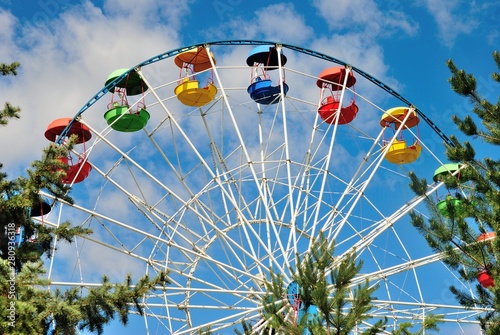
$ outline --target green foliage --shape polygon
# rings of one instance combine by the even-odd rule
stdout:
[[[387,319],[373,319],[368,314],[372,306],[373,293],[377,290],[377,286],[370,286],[368,281],[353,287],[352,282],[362,268],[362,262],[357,262],[354,252],[341,259],[334,257],[334,244],[329,242],[320,232],[318,239],[313,241],[309,250],[302,258],[296,256],[298,266],[291,279],[300,286],[300,296],[301,302],[305,308],[312,305],[317,306],[318,316],[315,320],[306,313],[299,319],[288,301],[283,276],[270,271],[270,280],[265,281],[266,294],[263,299],[263,319],[253,325],[247,321],[242,323],[243,332],[235,330],[237,335],[252,335],[259,334],[272,335],[276,334],[297,335],[303,335],[306,330],[315,335],[347,335],[356,332],[363,335],[373,335],[385,332]],[[437,324],[442,320],[440,316],[428,315],[421,325],[417,326],[409,322],[401,324],[392,334],[397,335],[418,335],[439,330]],[[359,330],[360,323],[366,325],[368,321],[374,322],[373,326],[367,328],[363,331]]]
[[[318,310],[319,319],[309,323],[307,313],[299,320],[295,320],[292,314],[294,309],[284,300],[284,285],[282,276],[271,274],[271,280],[265,284],[268,294],[264,299],[264,314],[269,326],[281,334],[293,334],[302,335],[307,327],[314,335],[329,334],[348,334],[352,331],[364,320],[370,319],[367,313],[371,308],[372,293],[378,288],[374,286],[369,286],[368,281],[351,289],[351,283],[353,279],[359,272],[362,266],[361,262],[356,263],[355,254],[351,254],[341,260],[337,260],[333,255],[335,246],[329,242],[321,233],[318,239],[313,242],[309,251],[301,260],[297,254],[297,270],[292,278],[301,288],[300,296],[305,308],[315,304]],[[368,330],[363,334],[375,334],[384,329],[386,320],[379,320]]]
[[[14,62],[10,64],[1,63],[0,66],[0,75],[4,76],[9,75],[17,75],[17,69],[19,68],[20,64],[19,62]]]
[[[16,227],[23,227],[25,236],[36,238],[36,243],[25,243],[16,249],[16,267],[19,271],[23,264],[29,261],[36,262],[43,254],[50,256],[53,249],[54,236],[67,242],[71,242],[75,236],[81,236],[91,234],[91,229],[79,227],[70,227],[69,223],[63,223],[56,227],[50,227],[34,221],[29,217],[30,209],[42,203],[43,199],[40,195],[41,189],[55,198],[70,203],[74,202],[68,194],[69,188],[61,182],[67,166],[57,158],[65,156],[73,144],[73,139],[63,146],[51,145],[45,149],[43,159],[31,162],[31,167],[26,172],[26,176],[21,176],[13,180],[8,180],[5,174],[0,175],[0,221],[4,226],[12,222]],[[0,237],[0,258],[6,259],[8,247],[8,236],[3,233]]]
[[[82,289],[74,287],[63,291],[58,289],[51,291],[46,288],[51,282],[43,278],[45,272],[42,262],[26,262],[16,276],[15,300],[3,295],[0,298],[0,318],[0,332],[12,334],[61,334],[68,335],[77,334],[77,329],[85,329],[102,335],[104,325],[115,319],[119,319],[122,323],[126,324],[130,310],[133,306],[139,313],[143,313],[139,300],[144,294],[158,286],[163,286],[168,282],[165,272],[153,279],[146,276],[141,278],[134,287],[131,277],[127,276],[123,283],[112,284],[107,277],[103,277],[101,284],[98,288]],[[10,287],[6,279],[10,277],[8,262],[1,260],[0,265],[0,286],[4,292]],[[10,327],[8,323],[8,309],[6,308],[13,301],[15,305],[15,327]]]
[[[439,331],[437,324],[441,322],[441,316],[437,315],[428,315],[423,322],[423,325],[414,332],[410,330],[415,327],[409,322],[407,322],[400,324],[398,329],[395,330],[390,334],[395,335],[421,335],[428,334],[428,331]]]
[[[202,328],[198,329],[198,335],[210,335],[211,333],[210,326],[209,326],[205,328]]]
[[[450,199],[446,204],[447,214],[444,218],[436,209],[436,203],[431,197],[425,197],[430,216],[428,220],[415,213],[411,214],[412,223],[422,234],[435,251],[444,253],[446,263],[458,271],[462,278],[470,282],[476,282],[479,272],[485,271],[494,278],[495,283],[500,283],[500,264],[496,263],[500,256],[500,186],[500,160],[488,157],[477,159],[475,151],[470,141],[460,142],[457,137],[451,136],[454,147],[446,147],[449,161],[463,164],[459,174],[446,176],[443,181],[448,189],[457,191],[456,198],[460,200],[459,206],[455,206]],[[472,114],[464,117],[453,116],[452,120],[460,131],[473,141],[478,140],[496,147],[491,149],[491,153],[499,152],[496,146],[500,145],[500,99],[494,104],[481,97],[478,91],[475,77],[458,68],[450,59],[447,63],[452,75],[449,81],[453,90],[462,96],[468,98],[472,105]],[[491,310],[477,318],[485,334],[500,334],[500,290],[495,286],[487,288],[477,283],[475,296],[452,286],[450,290],[464,307],[483,307]],[[411,182],[410,186],[416,194],[425,196],[427,188],[427,181],[418,179],[415,175],[410,174]],[[478,237],[487,232],[494,233],[497,237],[478,241]],[[500,69],[500,54],[495,51],[492,55],[498,69]],[[492,75],[493,80],[500,84],[500,75],[495,71]]]
[[[500,118],[500,100],[495,104],[483,99],[477,91],[476,81],[473,75],[467,73],[463,70],[459,70],[455,65],[452,60],[448,60],[447,64],[452,74],[452,76],[449,81],[454,91],[470,100],[473,106],[472,111],[481,121],[483,129],[479,129],[476,123],[470,115],[462,119],[455,115],[452,119],[461,131],[466,135],[479,137],[488,143],[496,145],[500,145],[500,128],[498,127]],[[498,69],[500,69],[500,58],[499,53],[495,50],[493,57]],[[493,72],[492,77],[496,82],[500,83],[499,73]]]
[[[143,311],[139,300],[148,292],[155,289],[163,289],[165,284],[169,283],[166,272],[160,272],[155,278],[141,277],[134,286],[130,275],[126,277],[123,283],[111,283],[105,275],[100,286],[89,288],[69,288],[65,290],[49,290],[50,282],[44,277],[43,256],[50,256],[54,249],[54,240],[72,243],[77,236],[85,236],[91,234],[91,230],[65,222],[53,227],[33,221],[30,216],[30,211],[42,203],[41,191],[52,196],[54,202],[61,201],[72,204],[73,200],[69,195],[70,188],[61,181],[66,173],[67,165],[60,161],[60,157],[65,157],[74,145],[75,137],[71,137],[64,145],[50,145],[44,150],[42,159],[34,161],[24,175],[9,181],[5,173],[0,173],[0,231],[5,232],[0,234],[0,334],[19,334],[68,335],[77,334],[78,328],[102,334],[105,325],[115,319],[127,325],[129,313],[133,307],[141,315]],[[0,125],[6,125],[10,119],[19,117],[19,108],[7,104],[5,109],[0,112]],[[0,65],[1,75],[17,74],[18,63]],[[12,238],[16,229],[23,227],[27,242],[15,245]]]
[[[12,105],[8,102],[6,102],[4,108],[5,109],[0,110],[0,125],[6,125],[10,119],[15,118],[19,118],[20,108]],[[17,70],[20,65],[18,62],[15,62],[10,64],[0,63],[0,75],[4,76],[11,75],[17,75]]]

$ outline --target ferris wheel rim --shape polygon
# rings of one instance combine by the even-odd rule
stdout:
[[[288,45],[285,45],[273,42],[263,41],[256,41],[244,40],[242,41],[220,41],[197,44],[172,50],[149,59],[128,70],[121,76],[125,76],[133,71],[147,65],[152,64],[158,61],[172,57],[180,53],[195,47],[209,45],[266,45],[270,44],[275,45],[304,53],[307,55],[321,58],[325,57],[322,54],[305,52],[304,49]],[[82,114],[106,93],[109,92],[109,87],[111,87],[114,82],[109,82],[95,97],[88,102],[72,120],[75,121],[82,116]],[[392,94],[390,89],[382,83],[377,81],[378,82],[374,82],[377,86]],[[339,61],[341,65],[350,66],[340,61]],[[235,229],[238,227],[229,227],[228,230]],[[196,265],[192,267],[192,271],[196,270]],[[242,291],[238,292],[248,294],[248,291]],[[196,256],[196,252],[192,253],[193,258]],[[254,294],[262,294],[262,292],[254,292]],[[439,128],[430,127],[435,131]],[[157,237],[159,242],[165,242],[165,240],[160,241],[159,237]],[[245,314],[242,311],[241,317],[243,318]],[[201,257],[194,262],[200,262]],[[118,81],[123,77],[119,77],[115,80]],[[71,128],[71,122],[67,127]],[[384,301],[380,301],[380,305],[384,303]],[[356,68],[352,68],[357,72]],[[221,233],[225,233],[222,230]],[[399,99],[398,96],[395,97]],[[184,332],[179,332],[180,334]]]
[[[108,81],[106,85],[89,99],[87,103],[75,114],[61,134],[62,136],[66,135],[73,124],[84,112],[107,93],[114,85],[127,77],[131,72],[144,66],[149,65],[192,49],[209,45],[253,45],[257,46],[270,45],[278,45],[281,47],[329,61],[335,64],[351,67],[355,71],[376,85],[395,97],[408,106],[415,108],[415,111],[448,146],[455,147],[455,143],[449,139],[447,135],[427,116],[407,99],[389,86],[363,70],[339,59],[311,49],[304,48],[290,44],[273,41],[257,40],[248,40],[243,39],[239,40],[220,40],[197,43],[174,49],[161,53],[137,64],[124,72],[114,80]],[[58,138],[57,143],[61,144],[61,140]]]

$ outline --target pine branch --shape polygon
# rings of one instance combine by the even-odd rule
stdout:
[[[210,326],[209,326],[205,328],[202,328],[198,329],[198,335],[210,335],[212,334],[210,328]]]
[[[436,252],[443,252],[445,256],[444,262],[456,270],[463,279],[472,283],[477,281],[479,273],[485,272],[491,276],[496,286],[500,281],[500,265],[497,261],[500,257],[500,160],[485,157],[481,160],[476,158],[476,153],[471,143],[467,141],[461,142],[454,136],[449,137],[454,145],[446,148],[448,159],[453,162],[466,163],[465,167],[460,170],[460,178],[453,180],[447,177],[443,180],[448,189],[457,189],[456,203],[446,202],[446,215],[442,216],[436,209],[436,204],[429,198],[425,199],[430,218],[425,221],[422,215],[410,213],[412,223],[425,238],[430,247]],[[483,99],[477,90],[476,80],[473,75],[461,70],[450,60],[447,65],[452,75],[449,80],[452,90],[469,99],[472,104],[472,114],[461,118],[454,116],[452,120],[460,131],[467,136],[480,139],[495,146],[500,145],[500,98],[495,104]],[[495,286],[484,287],[480,284],[476,284],[476,291],[474,295],[469,292],[462,291],[452,286],[450,290],[460,304],[466,307],[478,306],[491,310],[478,317],[483,332],[488,335],[500,334],[500,290]],[[425,195],[425,184],[410,174],[412,190],[418,195]],[[495,237],[487,241],[477,239],[481,233],[495,233]],[[496,50],[492,55],[498,70],[500,68],[500,55]],[[413,334],[408,326],[393,334]],[[493,81],[500,83],[500,76],[497,71],[492,74]],[[493,148],[492,153],[498,150]]]
[[[4,76],[9,75],[17,75],[17,69],[19,68],[20,64],[19,62],[14,62],[10,64],[2,63],[0,65],[0,75]]]
[[[17,229],[23,228],[25,241],[15,248],[15,269],[10,268],[11,264],[7,260],[9,254],[7,234],[0,234],[0,334],[31,334],[54,335],[59,334],[76,335],[78,328],[102,334],[106,324],[115,319],[127,325],[130,310],[134,308],[139,314],[143,313],[141,299],[150,291],[163,288],[169,282],[166,272],[160,272],[154,279],[144,275],[134,286],[131,276],[127,276],[123,283],[113,284],[104,276],[100,287],[85,289],[75,287],[70,289],[49,291],[46,287],[51,283],[43,277],[45,272],[41,258],[43,254],[50,256],[53,249],[54,238],[71,243],[78,236],[83,236],[91,233],[90,229],[81,227],[72,227],[67,221],[54,228],[38,224],[30,218],[31,210],[42,202],[41,192],[50,193],[54,199],[74,203],[69,194],[69,187],[63,184],[61,180],[66,175],[67,165],[61,161],[61,157],[65,157],[74,145],[75,137],[71,137],[64,145],[51,145],[45,149],[42,159],[33,162],[27,171],[27,175],[9,181],[5,173],[0,173],[0,222],[5,224],[9,223],[9,227]],[[0,125],[6,125],[10,119],[19,117],[19,109],[7,103],[5,109],[0,111]],[[0,64],[0,75],[16,75],[19,63]],[[6,321],[9,312],[7,308],[11,301],[15,301],[16,319],[16,327],[12,329]],[[8,298],[11,285],[7,280],[12,277],[12,270],[15,275],[16,298]]]
[[[7,125],[10,120],[14,118],[19,119],[20,117],[20,111],[21,111],[20,107],[17,107],[12,105],[8,102],[6,102],[4,108],[5,109],[0,110],[0,126],[2,126]]]
[[[494,51],[492,55],[494,60],[496,64],[498,69],[500,70],[500,54],[498,51]],[[496,73],[498,72],[493,72],[492,77],[495,81],[500,83],[500,74]]]
[[[113,320],[117,317],[122,324],[126,325],[128,322],[128,317],[131,305],[134,305],[141,316],[143,311],[138,300],[148,292],[155,289],[158,285],[163,286],[169,283],[166,272],[160,272],[155,278],[151,279],[147,276],[142,277],[138,282],[136,286],[132,288],[132,280],[130,275],[127,276],[123,284],[112,284],[105,275],[102,279],[101,286],[97,288],[91,288],[86,296],[78,298],[78,305],[80,309],[81,317],[78,328],[82,330],[86,329],[99,335],[103,333],[104,326]]]
[[[446,62],[448,67],[452,74],[452,77],[448,80],[451,85],[453,90],[460,95],[470,98],[474,102],[479,102],[480,98],[476,94],[476,80],[473,75],[467,73],[463,70],[459,70],[451,59]]]
[[[4,109],[0,110],[0,125],[7,125],[10,119],[15,118],[19,118],[20,108],[14,106],[7,102],[6,101]],[[17,75],[17,70],[20,65],[18,62],[14,62],[10,64],[0,63],[0,75],[4,76],[11,75]]]
[[[482,123],[486,130],[479,130],[477,126],[470,116],[466,116],[463,120],[454,115],[453,120],[461,131],[468,136],[476,136],[480,137],[490,144],[500,145],[500,100],[495,105],[484,99],[480,96],[476,90],[476,80],[472,74],[468,74],[463,70],[459,70],[453,62],[454,61],[448,60],[447,65],[451,72],[452,76],[449,81],[453,90],[459,94],[469,99],[473,106],[472,111],[481,119]],[[493,54],[493,58],[498,68],[500,68],[500,57],[496,50]],[[500,82],[498,73],[494,72],[491,77],[496,81]]]

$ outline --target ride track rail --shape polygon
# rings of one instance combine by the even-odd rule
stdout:
[[[232,45],[236,46],[241,45],[257,46],[262,45],[278,45],[284,48],[344,66],[348,66],[372,83],[406,104],[413,107],[415,111],[445,143],[450,147],[455,147],[455,145],[437,125],[419,109],[415,106],[406,98],[384,83],[368,73],[335,57],[324,54],[310,49],[304,48],[289,44],[269,41],[245,40],[224,40],[222,41],[216,41],[199,43],[175,49],[159,54],[140,63],[131,68],[120,76],[111,81],[94,95],[78,112],[63,131],[56,143],[61,144],[74,122],[89,108],[107,93],[118,83],[127,77],[133,71],[140,68],[174,56],[191,49],[202,46],[213,45]]]
[[[476,316],[487,311],[480,308],[468,311],[444,300],[434,304],[434,296],[426,296],[437,287],[424,281],[429,277],[423,266],[441,266],[442,254],[422,255],[406,248],[416,242],[407,237],[407,225],[394,225],[425,199],[421,196],[401,197],[395,203],[398,209],[379,209],[387,204],[386,192],[401,195],[389,187],[407,181],[406,167],[399,165],[385,166],[389,149],[403,128],[395,129],[390,141],[385,140],[383,130],[375,137],[353,126],[337,135],[337,126],[327,122],[319,112],[315,101],[281,92],[289,101],[282,98],[275,112],[265,112],[242,83],[225,85],[218,73],[232,67],[218,66],[209,56],[221,95],[206,109],[198,108],[200,115],[177,108],[179,103],[193,107],[171,93],[165,95],[169,85],[179,84],[180,79],[162,80],[160,86],[154,88],[142,74],[141,69],[158,62],[203,47],[210,53],[210,46],[275,46],[278,51],[286,49],[320,60],[336,64],[365,78],[370,86],[379,88],[407,106],[392,108],[403,111],[404,123],[416,114],[450,147],[455,145],[426,115],[400,94],[371,75],[339,59],[305,48],[268,41],[229,40],[195,44],[171,50],[147,59],[110,80],[69,120],[56,142],[61,145],[74,124],[81,123],[98,137],[85,156],[100,145],[111,148],[112,156],[90,162],[102,185],[88,184],[87,188],[97,193],[95,204],[60,204],[80,214],[84,225],[95,225],[104,235],[84,239],[146,265],[146,271],[169,268],[174,284],[144,297],[145,315],[157,320],[173,334],[192,334],[196,327],[213,326],[214,331],[235,326],[244,319],[258,320],[262,306],[260,300],[266,293],[260,284],[270,267],[289,281],[299,248],[309,248],[313,238],[320,230],[328,232],[327,240],[335,241],[339,256],[329,271],[336,267],[339,260],[356,250],[358,260],[369,260],[368,272],[358,274],[351,284],[351,288],[369,281],[371,285],[380,285],[383,297],[375,301],[370,317],[388,317],[396,320],[420,320],[430,313],[443,314],[450,323],[477,323]],[[140,76],[156,102],[147,106],[150,113],[160,110],[168,115],[158,125],[144,129],[145,137],[134,137],[134,147],[116,145],[113,133],[85,122],[84,113],[131,74]],[[140,215],[144,225],[105,211],[97,204],[115,189],[130,206]],[[346,157],[335,160],[336,138],[349,142],[356,133],[364,142]],[[163,165],[144,166],[139,148],[151,142],[156,156],[147,155],[149,163],[158,157]],[[295,120],[306,121],[298,131],[311,129],[311,137],[288,139],[288,124],[292,125],[293,137],[299,134],[294,126]],[[79,282],[72,280],[51,282],[55,286],[93,287],[101,285],[87,280]],[[290,67],[282,67],[293,74],[304,75],[310,80],[324,77],[301,73]],[[428,187],[426,196],[436,193],[443,183],[436,182]],[[125,175],[132,178],[138,190],[121,184]],[[381,188],[378,182],[392,179],[385,171],[405,180],[390,181]],[[233,89],[246,100],[239,100],[224,92]],[[260,151],[260,157],[248,155],[253,144]],[[256,136],[255,145],[248,133],[239,132],[246,127]],[[204,141],[196,142],[200,133],[195,130],[206,130]],[[258,123],[259,133],[254,132],[248,120]],[[438,165],[443,163],[421,142]],[[228,127],[218,120],[219,115],[227,116]],[[75,267],[82,269],[79,250]],[[303,103],[307,108],[297,109],[294,103]],[[145,195],[139,181],[145,181],[144,190],[152,193]],[[355,93],[363,101],[373,104],[361,94]],[[257,113],[247,113],[256,103]],[[187,126],[200,121],[200,128]],[[275,131],[279,140],[270,142]],[[192,162],[182,159],[191,153]],[[60,224],[45,220],[51,227]],[[159,143],[163,135],[170,140]],[[218,317],[207,316],[205,309]],[[345,79],[343,92],[349,88]],[[233,103],[239,108],[233,113]],[[406,113],[408,107],[416,113]],[[383,113],[386,108],[376,107]],[[427,288],[422,295],[421,286]],[[347,164],[338,167],[339,161]],[[247,67],[237,66],[238,71]]]

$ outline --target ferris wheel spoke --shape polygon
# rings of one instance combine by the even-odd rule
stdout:
[[[399,235],[394,228],[395,227],[391,227],[391,230],[393,234],[396,238],[398,242],[399,247],[403,250],[406,259],[411,260],[411,256],[406,247],[402,241]],[[415,281],[416,287],[420,301],[424,301],[419,279],[415,268],[413,268],[411,273],[413,274],[413,277]]]
[[[383,317],[385,316],[405,320],[413,320],[423,315],[429,315],[433,314],[442,316],[442,322],[455,322],[459,319],[461,323],[468,324],[478,324],[477,316],[487,311],[486,309],[480,308],[466,308],[462,306],[441,304],[423,303],[418,301],[416,302],[403,302],[395,303],[391,301],[378,300],[376,298],[373,302],[375,306],[376,310],[368,315],[375,317]],[[397,315],[393,316],[395,312]]]
[[[446,279],[464,285],[452,270],[442,265],[443,255],[409,245],[408,231],[413,228],[401,222],[411,210],[418,211],[423,198],[436,192],[443,183],[435,183],[420,197],[394,191],[395,187],[408,182],[407,171],[426,168],[412,162],[421,154],[441,166],[440,158],[419,138],[418,117],[431,121],[393,90],[371,76],[332,57],[294,46],[258,41],[222,41],[176,49],[154,57],[130,69],[120,69],[111,74],[104,89],[93,97],[97,100],[108,91],[110,99],[104,125],[81,113],[98,104],[92,99],[77,114],[60,141],[81,129],[82,136],[67,157],[79,162],[71,170],[77,176],[86,168],[91,173],[81,188],[76,184],[84,178],[73,178],[70,185],[75,188],[76,204],[61,202],[61,212],[82,227],[90,227],[96,233],[78,240],[78,250],[71,256],[51,260],[51,278],[62,264],[79,270],[79,283],[74,283],[76,275],[67,273],[70,280],[54,282],[54,286],[91,287],[100,283],[84,283],[96,278],[84,258],[96,256],[92,246],[107,250],[102,259],[118,255],[132,261],[134,272],[142,266],[148,275],[167,270],[170,283],[146,293],[141,301],[146,333],[193,334],[206,327],[217,333],[236,327],[245,319],[256,333],[270,335],[269,321],[263,311],[266,288],[271,272],[282,276],[285,286],[292,281],[298,265],[321,233],[335,246],[334,261],[327,271],[327,276],[352,254],[364,265],[350,285],[352,289],[367,282],[376,289],[373,306],[357,330],[362,333],[380,318],[389,317],[387,335],[403,321],[422,323],[430,313],[443,315],[447,323],[474,324],[474,318],[484,310],[465,310],[450,304],[432,304],[424,270],[431,268],[445,275]],[[238,48],[245,45],[254,47],[243,64],[226,64],[239,55]],[[416,155],[407,145],[403,153],[412,157],[399,159],[398,152],[411,136],[420,150]],[[60,225],[62,217],[33,219],[50,227]],[[61,123],[48,126],[46,138],[58,137]],[[309,71],[327,65],[319,75]],[[433,123],[423,132],[439,130]],[[385,105],[408,106],[387,109]],[[297,322],[291,314],[286,322]],[[285,301],[284,308],[294,308]]]
[[[189,203],[182,203],[181,213],[184,213],[186,208],[189,208],[197,213],[196,216],[206,222],[213,222],[208,216],[206,217],[201,213],[195,209],[196,207]],[[125,192],[131,201],[135,203],[139,203],[147,210],[153,212],[158,212],[158,210],[156,209],[152,211],[152,207],[149,205],[144,203],[138,199],[133,195],[129,193],[122,188],[121,188],[123,192]],[[97,169],[96,170],[108,179],[111,183],[120,188],[119,184],[112,180],[109,175],[105,174]],[[193,240],[192,238],[182,237],[188,243],[193,243],[193,241],[197,241],[201,240],[201,236],[197,236],[197,238]],[[178,222],[182,222],[182,214],[177,213],[171,217],[180,217]],[[177,232],[175,236],[184,236]],[[241,251],[243,252],[246,250],[241,247]],[[199,197],[194,196],[193,199],[197,199]],[[173,221],[170,218],[167,222]],[[235,242],[234,244],[239,246],[239,244]],[[192,230],[189,234],[193,234]],[[252,258],[255,259],[255,254]],[[167,217],[165,214],[163,217]],[[158,228],[160,226],[156,225]],[[184,231],[189,231],[188,229]]]
[[[142,241],[153,239],[171,246],[182,252],[185,257],[196,257],[203,258],[219,267],[224,271],[230,270],[240,275],[247,275],[246,267],[238,268],[233,267],[226,263],[222,263],[201,252],[198,248],[192,249],[187,248],[176,245],[171,241],[165,240],[155,235],[149,234],[138,229],[104,216],[96,212],[91,211],[75,205],[73,206],[83,212],[86,212],[96,219],[107,221],[135,232],[144,235]],[[118,242],[119,246],[114,246],[110,244],[95,240],[90,237],[84,237],[93,242],[97,243],[114,250],[139,259],[147,263],[153,261],[135,254],[130,250],[137,248],[137,246],[130,248],[126,248],[115,235],[114,239]],[[233,240],[232,245],[236,246],[240,246],[240,244]],[[246,253],[245,249],[240,247],[240,253]],[[194,263],[194,259],[190,259],[188,264]],[[163,267],[161,261],[158,266]],[[233,257],[238,254],[235,251]],[[232,241],[229,239],[223,239],[227,241]],[[223,231],[219,233],[223,235]],[[175,235],[179,237],[179,234]]]
[[[352,203],[344,216],[337,225],[332,231],[333,233],[331,236],[332,239],[335,240],[343,228],[355,207],[363,196],[366,189],[378,168],[382,162],[385,154],[380,156],[377,160],[375,165],[374,165],[373,169],[369,174],[367,178],[363,183],[360,188],[355,194]]]
[[[224,198],[229,200],[229,201],[235,209],[239,209],[236,197],[232,196],[231,193],[232,193],[231,188],[226,188],[222,185],[224,185],[224,181],[219,178],[216,177],[212,171],[209,171],[209,174],[213,177],[215,181],[218,181],[218,183],[222,192],[227,196]],[[205,162],[198,153],[195,154],[199,157],[200,157],[201,162],[204,167],[207,168],[207,164]],[[189,140],[185,135],[185,134],[180,128],[178,125],[176,125],[179,131],[182,133],[184,138],[189,142]],[[253,248],[252,244],[248,245],[253,254],[253,258],[257,258],[255,253],[256,252],[252,250]],[[249,240],[249,236],[247,230],[245,226],[243,226],[243,230],[244,230],[247,237]],[[195,150],[193,145],[194,144],[190,143],[190,146]],[[242,217],[241,213],[237,213]],[[154,90],[153,93],[154,95]],[[255,231],[254,234],[255,236]]]
[[[162,212],[156,205],[152,205],[139,198],[125,189],[116,181],[112,178],[110,173],[105,173],[95,166],[94,169],[95,171],[100,174],[112,185],[118,189],[125,194],[128,199],[148,220],[156,229],[160,233],[165,235],[166,238],[171,238],[171,234],[164,231],[170,226],[166,223],[170,222],[169,216]],[[181,234],[177,234],[177,236],[181,236],[187,243],[193,240],[193,238],[186,238]],[[194,235],[195,237],[199,238],[201,237],[195,233],[197,232],[190,232],[190,235]],[[187,204],[183,204],[185,206],[180,208],[186,208]]]
[[[290,213],[290,219],[288,223],[290,226],[290,237],[292,244],[292,249],[288,243],[287,246],[287,250],[293,249],[293,255],[298,255],[296,230],[295,207],[294,199],[295,191],[294,182],[291,169],[291,159],[290,150],[292,149],[289,140],[289,129],[287,125],[287,110],[285,106],[285,95],[284,88],[285,83],[281,80],[280,85],[280,102],[282,119],[285,161],[288,192],[287,206]],[[278,61],[278,66],[279,78],[284,78],[284,71],[281,57],[277,57]],[[279,44],[276,48],[277,55],[280,55],[282,50]],[[289,256],[288,255],[284,258],[288,260]]]
[[[255,184],[260,199],[264,198],[258,177],[257,176],[256,165],[251,158],[245,142],[240,131],[238,123],[231,106],[229,103],[225,92],[223,83],[221,81],[217,68],[214,68],[214,73],[220,87],[225,105],[234,129],[235,134],[237,137],[240,145],[249,170],[251,174],[251,178]],[[269,225],[275,236],[279,236],[278,232],[274,224],[269,208],[264,204],[267,219],[270,220]],[[281,239],[276,238],[276,242],[278,243],[279,247],[283,254],[287,254],[282,244]],[[257,239],[263,248],[266,248],[266,244],[261,241],[260,237],[256,236]],[[283,259],[285,267],[290,267],[289,260],[286,258]],[[248,245],[251,249],[253,254],[256,255],[252,245]],[[275,266],[281,267],[280,263],[276,263]],[[246,232],[246,225],[242,227]],[[248,228],[252,230],[250,226]]]
[[[270,184],[268,180],[278,180],[280,168],[280,160],[268,162],[270,158],[281,149],[280,147],[274,148],[269,148],[272,142],[270,137],[276,124],[278,113],[273,113],[273,116],[268,137],[264,139],[263,130],[265,129],[262,116],[263,112],[259,107],[257,114],[258,120],[259,148],[260,156],[261,180],[261,206],[256,207],[255,217],[266,216],[266,212],[272,213],[277,221],[283,222],[282,216],[281,219],[278,208],[279,198],[277,202],[273,196],[278,185],[274,182]],[[267,233],[266,245],[268,250],[272,250],[271,234]],[[271,228],[272,222],[266,219],[266,231],[271,233]],[[269,266],[272,266],[272,260],[270,256],[269,261]],[[285,211],[284,209],[281,214],[284,215]],[[264,212],[262,213],[258,213],[259,210]],[[270,175],[273,172],[275,165],[274,174]],[[287,249],[290,247],[287,244]]]
[[[359,251],[361,251],[372,243],[375,239],[378,236],[391,226],[404,215],[408,213],[420,203],[424,200],[424,196],[416,196],[402,206],[396,211],[394,213],[378,222],[376,226],[361,240],[353,245],[352,247]],[[437,184],[429,189],[425,196],[429,195],[437,189],[441,185]]]
[[[329,176],[328,169],[330,165],[330,161],[337,137],[337,133],[339,124],[339,118],[337,117],[334,123],[328,126],[328,131],[331,131],[331,135],[326,154],[325,168],[322,172],[322,179],[319,190],[317,206],[315,210],[315,216],[313,220],[314,223],[318,222],[318,218],[320,211],[320,205],[322,202],[323,195],[325,186]],[[342,101],[343,101],[346,88],[349,77],[350,68],[346,68],[346,73],[344,77],[340,91],[340,97],[338,107],[342,106]],[[311,234],[313,237],[316,233],[316,224],[313,224]],[[323,82],[321,89],[321,98],[325,90],[325,82]],[[311,242],[308,248],[311,248]]]

